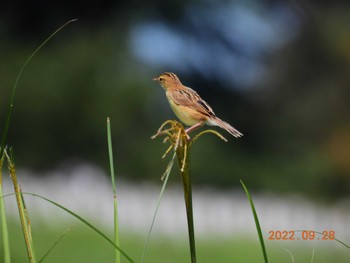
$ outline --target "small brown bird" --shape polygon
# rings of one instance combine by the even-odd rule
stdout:
[[[166,72],[157,77],[152,80],[159,82],[166,92],[166,96],[172,109],[175,114],[182,122],[190,127],[186,131],[187,134],[202,126],[206,124],[213,126],[218,126],[224,129],[232,135],[237,138],[238,138],[244,135],[237,130],[228,123],[224,121],[217,117],[211,107],[192,89],[183,85],[178,78],[174,73]]]

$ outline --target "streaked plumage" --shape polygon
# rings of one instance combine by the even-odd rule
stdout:
[[[199,96],[197,92],[190,88],[183,85],[182,84],[177,76],[174,73],[166,72],[157,77],[152,80],[158,81],[163,88],[166,92],[166,95],[170,105],[175,114],[182,122],[191,127],[186,130],[187,133],[189,133],[205,124],[214,126],[218,126],[226,130],[232,135],[237,138],[244,135],[226,122],[217,117],[211,107]]]

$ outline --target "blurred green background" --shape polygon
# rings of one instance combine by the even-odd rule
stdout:
[[[82,162],[89,162],[108,169],[106,134],[106,116],[111,117],[117,172],[129,180],[158,180],[167,163],[160,159],[166,147],[159,141],[151,141],[150,137],[165,120],[175,118],[168,105],[162,88],[150,80],[164,71],[176,72],[184,84],[193,88],[212,106],[218,116],[230,123],[245,135],[240,139],[231,138],[227,144],[212,136],[203,137],[193,149],[192,160],[193,182],[197,184],[230,187],[238,185],[242,178],[251,189],[266,190],[278,193],[300,193],[315,199],[334,200],[348,195],[350,188],[350,73],[350,4],[343,1],[211,1],[179,0],[166,3],[162,1],[61,1],[55,2],[40,1],[1,1],[0,6],[0,123],[2,132],[12,87],[23,62],[35,48],[59,26],[73,18],[80,19],[59,33],[31,62],[24,72],[17,91],[13,119],[9,133],[8,144],[14,147],[17,166],[37,171],[48,171]]]
[[[10,1],[0,1],[0,134],[3,130],[12,89],[18,73],[27,57],[55,30],[70,19],[79,18],[58,34],[35,56],[22,75],[16,94],[14,112],[7,143],[14,148],[17,169],[42,177],[38,184],[50,177],[60,197],[67,195],[69,208],[74,202],[84,208],[79,198],[89,202],[83,193],[93,190],[78,182],[75,192],[65,176],[66,189],[59,184],[56,172],[86,164],[109,171],[106,132],[106,117],[111,118],[117,176],[142,188],[144,182],[155,182],[158,186],[167,162],[160,159],[168,146],[150,138],[164,121],[174,118],[161,87],[150,79],[165,71],[175,72],[185,85],[192,87],[212,106],[218,116],[230,123],[245,135],[238,140],[217,129],[230,140],[227,144],[213,136],[205,136],[192,148],[192,180],[195,185],[217,190],[209,193],[208,200],[218,200],[215,196],[238,187],[243,195],[239,180],[243,180],[252,193],[272,192],[281,203],[257,203],[266,239],[269,230],[276,230],[284,224],[270,225],[279,220],[293,230],[293,222],[304,222],[297,215],[307,214],[302,206],[292,206],[281,197],[302,195],[316,203],[326,201],[319,213],[305,201],[298,201],[317,216],[313,223],[325,222],[327,230],[336,229],[339,239],[346,237],[346,220],[332,220],[327,215],[346,217],[350,185],[350,4],[343,1],[281,1],[235,0],[117,1]],[[262,257],[254,227],[240,235],[228,228],[226,236],[197,236],[198,260],[205,262],[262,262]],[[49,262],[97,262],[112,259],[113,250],[101,238],[78,223],[50,255]],[[266,241],[270,262],[290,261],[289,249],[296,262],[311,262],[311,252],[315,251],[315,262],[348,262],[348,250],[338,244],[306,242],[289,243]],[[185,262],[189,259],[186,235],[157,235],[149,245],[148,262]],[[28,208],[33,220],[33,232],[38,255],[43,255],[51,244],[68,226],[58,218],[40,221],[36,216],[51,212],[35,203]],[[27,257],[17,218],[8,210],[11,249],[13,262],[25,262]],[[237,218],[227,218],[221,201],[209,210],[209,202],[202,207],[194,206],[203,212],[197,221],[207,219],[206,213],[213,213],[219,225],[225,222],[234,225],[238,217],[248,224],[253,217],[243,209],[234,211]],[[122,229],[122,246],[137,261],[141,256],[146,232],[134,233],[123,224]],[[127,204],[121,219],[131,210],[152,211],[146,195],[136,199],[137,207],[130,196],[122,196]],[[87,205],[93,215],[107,202]],[[135,217],[143,221],[146,230],[150,222],[144,213]],[[101,191],[89,197],[95,199],[107,193]],[[25,182],[26,173],[19,172],[20,182]],[[230,202],[239,198],[234,195],[226,195]],[[331,201],[339,210],[327,209]],[[107,233],[113,235],[108,225],[102,225]],[[180,214],[180,209],[175,209],[169,217]],[[98,182],[87,184],[99,190]],[[175,176],[171,183],[181,185]],[[78,180],[87,181],[85,174]],[[305,222],[310,222],[310,217],[305,216]],[[155,226],[165,224],[159,220]]]

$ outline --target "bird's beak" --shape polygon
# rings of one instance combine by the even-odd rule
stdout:
[[[156,77],[151,80],[155,81],[158,81],[159,80],[158,77]]]

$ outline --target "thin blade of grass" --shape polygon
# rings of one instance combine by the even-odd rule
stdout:
[[[2,198],[0,198],[0,207],[1,221],[2,239],[3,247],[4,259],[4,263],[9,263],[11,262],[10,251],[9,237],[8,232],[8,228],[7,224],[5,206],[4,199]],[[3,196],[2,183],[0,186],[0,197],[2,197]]]
[[[1,224],[3,248],[4,258],[4,263],[9,263],[11,262],[10,249],[9,239],[7,222],[5,204],[3,196],[2,171],[3,163],[4,158],[0,158],[0,212],[1,218],[0,216]]]
[[[293,253],[288,249],[286,248],[283,249],[289,254],[291,258],[291,262],[294,263],[295,262]]]
[[[259,221],[255,208],[253,201],[249,192],[242,180],[240,180],[241,184],[242,185],[244,189],[250,204],[251,208],[253,214],[256,227],[258,233],[259,239],[263,254],[265,263],[268,263],[268,259],[266,250],[262,233]]]
[[[47,251],[38,262],[38,263],[42,263],[52,251],[55,247],[68,232],[71,231],[72,227],[70,227],[64,231],[57,239],[49,248]]]
[[[32,234],[31,221],[29,217],[28,211],[26,206],[21,187],[20,186],[19,191],[23,209],[23,211],[25,218],[27,226],[28,236],[30,244],[29,245],[32,251],[33,256],[35,263],[36,261],[36,257],[34,243]]]
[[[23,199],[22,193],[17,180],[15,165],[13,161],[13,152],[10,148],[10,154],[12,157],[9,156],[6,150],[5,149],[4,154],[8,163],[8,169],[10,173],[10,176],[12,180],[16,198],[19,215],[26,246],[28,258],[30,263],[34,263],[37,262],[36,259],[33,243],[32,239],[30,226],[29,221],[30,223],[27,213]]]
[[[164,179],[163,183],[158,199],[156,207],[151,224],[147,237],[144,248],[142,256],[141,263],[145,262],[144,261],[145,255],[146,254],[150,239],[151,234],[153,229],[156,217],[157,214],[159,209],[161,200],[166,186],[168,181],[169,176],[172,169],[173,165],[176,155],[176,153],[175,152],[171,160],[168,164],[165,172],[163,176],[162,175],[162,179]]]
[[[32,196],[37,197],[50,203],[63,210],[77,219],[94,231],[102,237],[110,244],[115,248],[119,250],[122,255],[131,263],[134,263],[135,261],[131,259],[131,257],[119,247],[109,238],[100,230],[94,226],[86,220],[77,214],[63,206],[47,198],[37,194],[25,192],[24,191],[23,195],[28,195]],[[4,197],[14,195],[16,194],[9,194],[4,196]]]
[[[294,230],[294,232],[300,232],[307,231],[311,231],[320,235],[323,237],[324,237],[324,233],[317,231],[313,230],[309,230],[305,229],[303,230]],[[334,239],[330,239],[336,241],[347,248],[350,249],[350,245],[349,245],[342,241],[334,237]]]
[[[26,60],[20,70],[18,74],[11,93],[10,102],[8,107],[8,111],[4,127],[1,138],[0,149],[0,158],[2,158],[4,154],[5,147],[6,141],[11,119],[12,114],[14,106],[14,100],[19,81],[23,72],[27,65],[31,60],[38,52],[49,40],[66,26],[72,22],[76,21],[78,19],[74,19],[67,22],[56,30],[47,38],[39,46]],[[36,262],[33,240],[32,240],[28,214],[25,208],[23,197],[21,194],[21,191],[18,186],[14,185],[16,196],[18,208],[21,220],[22,227],[26,243],[29,261],[32,262]],[[8,234],[5,215],[5,209],[4,204],[2,199],[0,204],[1,208],[0,208],[2,220],[3,239],[4,243],[4,250],[5,262],[10,262],[9,247],[8,238]],[[11,168],[15,173],[14,165],[9,157],[7,157],[9,164],[9,169],[11,174]],[[0,194],[3,195],[2,190],[2,186],[0,186],[1,190]],[[14,176],[13,183],[17,180]]]
[[[9,128],[12,114],[14,106],[14,100],[18,84],[21,76],[23,72],[27,65],[43,46],[45,46],[48,41],[60,31],[69,24],[73,22],[77,21],[77,19],[72,19],[67,22],[60,27],[55,31],[39,45],[39,46],[26,60],[20,70],[17,76],[16,80],[12,89],[9,106],[8,107],[8,111],[2,136],[0,147],[0,158],[3,154]]]
[[[108,149],[110,166],[110,170],[112,186],[114,202],[114,241],[117,246],[120,246],[119,235],[118,211],[116,190],[115,181],[114,165],[113,156],[112,142],[111,133],[110,120],[111,119],[107,118],[107,133]],[[116,263],[120,263],[120,254],[119,250],[116,249],[116,256],[115,261]]]

